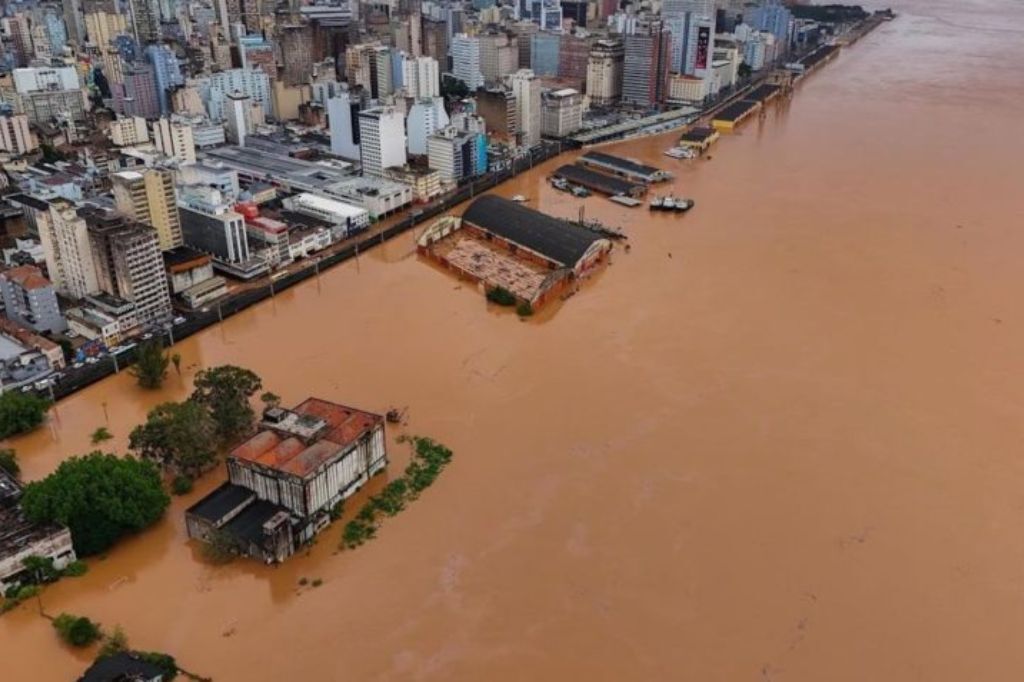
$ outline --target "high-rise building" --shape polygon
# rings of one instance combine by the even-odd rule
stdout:
[[[125,15],[118,13],[110,13],[102,11],[88,12],[84,18],[86,31],[90,43],[99,48],[106,48],[116,36],[125,34],[127,30]]]
[[[540,32],[531,36],[532,44],[530,69],[537,75],[541,77],[554,77],[558,75],[559,61],[559,54],[561,42],[558,34],[547,32]]]
[[[308,83],[313,65],[313,46],[312,31],[310,25],[286,25],[279,28],[279,40],[283,64],[283,79],[286,85],[294,85]]]
[[[170,90],[184,84],[184,80],[178,59],[171,48],[166,45],[149,45],[145,51],[147,59],[153,68],[161,115],[166,115],[171,112],[170,99]]]
[[[153,137],[156,148],[165,155],[175,159],[182,163],[195,163],[196,158],[193,128],[188,124],[163,117],[153,123]]]
[[[407,96],[415,99],[436,97],[440,96],[439,64],[432,56],[414,58],[404,57],[402,62],[403,84]]]
[[[139,116],[122,116],[111,123],[109,131],[111,142],[118,147],[131,146],[145,143],[149,141],[148,130],[145,119]]]
[[[484,77],[481,70],[481,54],[479,38],[460,33],[453,36],[451,41],[452,73],[455,78],[462,81],[468,87],[470,91],[474,91],[483,86],[484,82]]]
[[[39,268],[33,265],[23,265],[0,273],[0,297],[3,301],[5,317],[37,332],[58,333],[66,329],[67,324],[60,311],[53,283],[43,276]]]
[[[149,168],[141,171],[122,171],[111,175],[113,193],[117,210],[133,220],[150,226],[155,229],[160,249],[164,251],[183,245],[180,218],[178,213],[173,171],[156,168]]]
[[[141,116],[147,119],[152,119],[160,116],[161,109],[153,66],[149,64],[135,64],[124,67],[124,84],[114,88],[114,108],[120,114],[132,116]]]
[[[251,106],[251,99],[248,95],[238,92],[226,94],[225,101],[225,116],[226,138],[230,143],[240,146],[245,146],[246,135],[251,131],[249,121],[249,110]]]
[[[73,203],[62,198],[47,203],[36,200],[29,201],[30,222],[36,227],[43,248],[49,277],[60,294],[73,299],[80,299],[99,290],[96,268],[92,257],[86,221],[79,216]]]
[[[267,264],[260,259],[254,258],[250,248],[244,217],[233,209],[232,205],[218,189],[202,186],[192,186],[184,191],[179,207],[181,212],[185,243],[189,246],[200,250],[213,256],[215,267],[237,277],[248,279],[267,272]]]
[[[668,95],[668,81],[670,61],[671,34],[664,30],[661,21],[651,21],[634,32],[625,36],[623,71],[622,99],[624,103],[647,109],[656,108],[664,103]]]
[[[327,101],[328,122],[330,131],[332,153],[350,159],[358,159],[360,155],[360,130],[358,118],[358,114],[364,107],[364,99],[355,91],[341,91],[337,96]]]
[[[128,0],[129,12],[136,41],[139,45],[144,45],[158,41],[160,36],[160,18],[159,7],[156,0]]]
[[[582,98],[579,92],[570,88],[559,89],[542,93],[542,131],[544,135],[555,137],[564,137],[582,128],[582,117],[583,109]]]
[[[575,87],[583,88],[586,81],[590,48],[590,38],[584,35],[578,34],[563,33],[560,38],[558,70],[558,76],[561,80],[572,82]]]
[[[406,138],[404,117],[400,112],[392,107],[377,107],[359,112],[360,158],[363,175],[385,176],[385,169],[392,167],[400,167],[406,165]]]
[[[672,35],[670,50],[671,54],[670,71],[696,77],[706,81],[705,91],[711,92],[710,82],[713,77],[712,57],[717,13],[714,0],[666,0],[661,8],[665,26]]]
[[[272,114],[272,97],[269,76],[259,69],[231,69],[226,71],[217,72],[210,75],[210,84],[206,94],[207,98],[206,103],[208,114],[211,120],[220,121],[226,119],[225,104],[225,98],[228,94],[239,93],[248,96],[263,109],[265,117]]]
[[[540,94],[541,90],[540,81],[532,71],[527,69],[521,69],[509,77],[509,83],[511,91],[516,100],[519,131],[519,145],[529,148],[539,144],[541,139],[541,107]]]
[[[620,40],[599,40],[592,46],[588,63],[586,91],[592,106],[601,107],[608,106],[618,101],[622,93],[624,54],[624,46]]]
[[[449,122],[449,117],[445,109],[443,99],[439,97],[417,100],[410,109],[407,116],[408,150],[410,154],[419,155],[427,154],[427,138],[435,132],[447,126]]]
[[[480,70],[485,82],[498,82],[518,69],[519,56],[517,38],[508,32],[494,29],[483,33],[478,37],[480,56]]]
[[[156,231],[147,225],[130,221],[121,216],[97,208],[87,207],[79,211],[87,224],[90,244],[100,290],[134,305],[134,321],[139,325],[168,320],[172,312],[169,287],[159,246]]]
[[[20,155],[33,151],[39,147],[35,137],[30,130],[28,117],[24,114],[5,114],[0,116],[0,150]]]

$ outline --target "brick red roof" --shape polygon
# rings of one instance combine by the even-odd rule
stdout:
[[[324,434],[308,446],[298,438],[280,434],[269,428],[260,431],[230,453],[230,457],[250,462],[291,475],[305,477],[317,470],[383,422],[383,418],[378,415],[316,398],[309,398],[291,411],[321,419],[328,424]]]
[[[39,268],[32,265],[23,265],[18,267],[13,268],[2,273],[3,277],[16,283],[25,289],[30,290],[44,288],[51,286],[50,280],[43,276]]]

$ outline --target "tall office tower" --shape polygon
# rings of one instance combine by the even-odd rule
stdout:
[[[11,17],[4,17],[1,21],[3,35],[7,37],[13,54],[15,67],[24,67],[28,65],[33,55],[31,32],[28,13],[20,12]]]
[[[192,127],[184,123],[174,121],[166,117],[162,117],[153,123],[153,137],[156,148],[165,155],[175,159],[182,163],[195,163],[196,159],[194,136]]]
[[[432,20],[425,17],[422,20],[423,54],[430,56],[437,60],[442,72],[450,70],[449,59],[450,40],[445,22]]]
[[[624,45],[619,39],[597,40],[591,49],[588,66],[586,92],[590,99],[592,106],[601,107],[608,106],[618,101],[622,93],[624,56]]]
[[[148,119],[160,117],[160,102],[158,94],[154,69],[151,64],[136,64],[125,67],[123,71],[123,85],[114,91],[115,109],[118,113],[126,115],[141,116]]]
[[[280,27],[279,38],[283,63],[282,77],[286,85],[293,85],[304,84],[309,81],[313,66],[313,46],[312,31],[310,25],[288,25]]]
[[[126,15],[96,11],[86,14],[84,18],[86,32],[90,43],[97,47],[102,48],[108,47],[115,36],[125,34],[127,30]]]
[[[73,203],[63,199],[59,199],[46,203],[35,199],[30,207],[30,220],[38,232],[43,249],[49,276],[58,292],[69,298],[78,299],[99,290],[97,274],[91,251],[86,222],[79,216]]]
[[[371,96],[375,99],[382,98],[393,93],[395,88],[392,70],[392,50],[384,46],[377,46],[373,50],[370,63],[371,75]]]
[[[158,41],[160,36],[160,29],[159,8],[155,0],[128,0],[129,14],[131,18],[134,36],[138,44],[142,46]]]
[[[165,115],[171,112],[170,100],[171,96],[170,91],[184,84],[184,79],[178,59],[171,48],[166,45],[150,45],[145,50],[147,59],[153,67],[155,83],[159,100],[161,114]]]
[[[484,85],[484,79],[481,69],[481,51],[479,38],[460,33],[453,36],[451,41],[452,75],[466,84],[470,91],[474,91]]]
[[[327,100],[327,111],[332,153],[350,159],[358,159],[360,155],[360,136],[358,114],[364,107],[363,98],[352,91],[341,91],[337,96]]]
[[[94,207],[79,210],[87,223],[90,244],[100,290],[134,304],[135,322],[140,325],[169,319],[172,310],[168,282],[156,232],[149,226],[129,221],[121,216]]]
[[[160,249],[165,251],[182,245],[180,218],[178,213],[173,171],[164,169],[151,168],[140,171],[122,171],[111,175],[113,192],[116,206],[118,211],[133,220],[150,226],[155,229]]]
[[[648,109],[657,107],[663,104],[667,97],[671,46],[671,34],[664,30],[661,21],[651,21],[645,25],[637,27],[637,31],[625,36],[625,47],[623,71],[622,99],[624,103]]]
[[[540,81],[532,71],[527,69],[522,69],[511,75],[508,79],[511,91],[516,100],[517,108],[517,115],[520,137],[520,145],[529,148],[538,145],[541,139],[541,93]]]
[[[590,38],[584,35],[563,33],[560,38],[558,73],[560,79],[571,81],[575,87],[582,89],[586,81],[590,48]]]
[[[670,70],[703,79],[709,82],[713,77],[712,57],[716,20],[715,0],[665,0],[662,7],[662,15],[665,26],[672,34]],[[710,92],[710,86],[705,90]]]
[[[403,57],[402,67],[403,79],[403,86],[406,91],[407,96],[415,99],[436,97],[440,95],[440,89],[439,66],[437,60],[432,57],[419,57],[415,58]]]
[[[244,147],[246,135],[251,132],[249,122],[249,110],[251,106],[251,99],[248,95],[238,92],[227,94],[224,101],[225,115],[226,137],[229,142]]]
[[[480,70],[486,82],[498,82],[518,69],[518,45],[516,37],[504,31],[492,30],[479,35],[480,55]]]
[[[360,159],[363,175],[384,176],[386,168],[399,167],[406,165],[406,143],[405,122],[402,113],[391,107],[377,107],[359,112],[358,116],[360,140]]]

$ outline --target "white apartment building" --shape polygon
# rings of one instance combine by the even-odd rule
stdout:
[[[385,176],[384,169],[397,166],[404,166],[407,160],[406,153],[406,137],[404,115],[393,107],[377,107],[359,112],[360,158],[363,174],[368,175]]]
[[[427,138],[436,131],[446,127],[449,123],[449,118],[442,98],[438,97],[430,99],[422,99],[413,104],[407,117],[408,148],[409,154],[420,155],[427,155]]]
[[[437,60],[432,57],[419,57],[415,58],[404,56],[402,65],[403,86],[408,97],[415,99],[440,97],[440,81],[439,66]]]
[[[33,218],[40,237],[50,278],[59,293],[72,299],[80,299],[99,290],[98,278],[91,252],[88,230],[85,220],[78,216],[75,204],[59,198],[46,205],[44,201],[32,206]]]
[[[9,152],[15,154],[25,154],[38,148],[37,140],[30,130],[28,118],[25,114],[0,115],[0,151]]]
[[[192,127],[184,123],[173,121],[164,117],[153,122],[153,138],[156,148],[166,156],[173,158],[182,163],[188,164],[195,163],[196,159],[194,135]]]
[[[481,50],[479,38],[462,33],[452,36],[450,49],[452,58],[452,75],[466,84],[470,91],[474,91],[484,85],[484,77],[481,70]]]
[[[262,108],[265,116],[272,116],[272,97],[269,77],[260,69],[230,69],[209,75],[209,88],[206,92],[206,103],[209,116],[213,121],[220,121],[226,119],[225,104],[225,99],[228,94],[235,93],[240,93],[248,96]]]
[[[554,137],[564,137],[582,128],[582,120],[583,108],[582,97],[577,90],[570,88],[566,88],[547,92],[542,94],[542,134]]]
[[[110,123],[109,135],[113,144],[120,147],[139,145],[149,141],[149,134],[145,118],[138,116],[124,116]]]
[[[541,137],[541,89],[540,82],[531,69],[521,69],[509,77],[509,85],[516,102],[520,138],[519,142],[521,146],[529,148],[539,145]]]
[[[81,86],[77,70],[71,66],[63,67],[36,67],[18,68],[13,70],[13,80],[16,92],[23,94],[46,91],[79,90]]]

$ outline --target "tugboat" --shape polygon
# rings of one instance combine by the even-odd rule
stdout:
[[[685,147],[677,147],[679,146],[668,149],[664,153],[665,155],[675,159],[692,159],[696,156],[693,150]]]
[[[583,198],[588,197],[592,194],[587,188],[580,186],[574,186],[571,188],[571,192],[574,196]]]
[[[563,178],[556,177],[551,179],[551,183],[554,188],[561,191],[570,191],[570,187],[568,182]]]
[[[524,203],[528,201],[527,197],[523,195],[518,194],[511,197],[511,201],[519,203]]]
[[[694,206],[693,200],[682,198],[676,198],[672,194],[662,197],[656,197],[651,200],[649,208],[653,211],[686,212]]]

